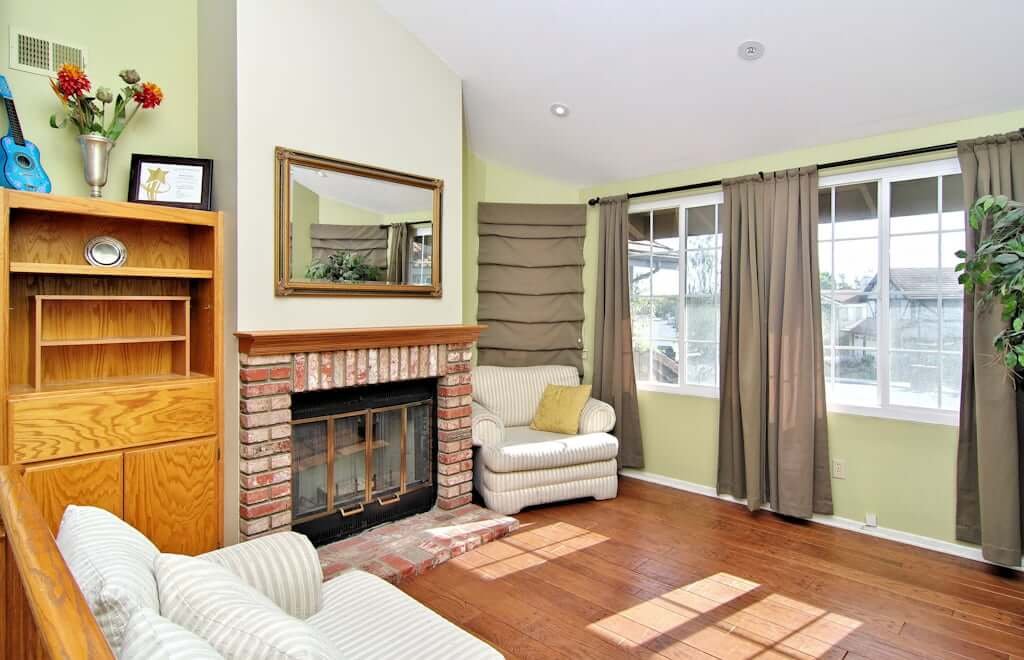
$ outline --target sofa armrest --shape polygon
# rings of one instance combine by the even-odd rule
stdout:
[[[305,619],[319,611],[322,605],[322,589],[323,575],[317,552],[306,536],[292,532],[281,532],[223,548],[198,556],[202,559],[219,564],[237,575],[248,584],[266,596],[288,614],[300,619]]]
[[[504,438],[504,423],[496,414],[477,402],[472,402],[472,435],[474,447],[495,447],[500,445]]]
[[[581,413],[579,425],[579,434],[605,432],[611,432],[615,426],[616,420],[614,409],[611,405],[596,399],[592,398],[588,400]]]

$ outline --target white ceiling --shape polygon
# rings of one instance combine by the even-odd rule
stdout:
[[[433,50],[463,79],[470,148],[483,157],[576,184],[602,183],[823,144],[1024,107],[1020,26],[1024,24],[1024,0],[703,0],[378,0],[379,4]],[[765,43],[766,56],[750,64],[737,58],[736,46],[749,38]],[[571,116],[557,120],[547,109],[556,101],[569,105]]]
[[[427,189],[331,171],[321,170],[298,166],[292,166],[292,179],[321,196],[350,206],[384,215],[391,215],[432,209],[433,201],[433,192]]]

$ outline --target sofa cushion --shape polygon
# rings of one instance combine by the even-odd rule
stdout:
[[[350,570],[324,583],[324,604],[322,610],[309,619],[309,623],[317,628],[333,642],[346,660],[389,658],[414,658],[418,660],[466,660],[501,659],[501,655],[489,646],[446,620],[382,579],[359,570]]]
[[[138,608],[132,615],[126,628],[119,660],[218,660],[222,658],[207,642],[190,631],[164,618],[149,608]]]
[[[505,492],[585,480],[617,475],[617,463],[613,458],[609,460],[554,468],[518,471],[519,472],[493,472],[487,469],[480,470],[480,485],[493,492]]]
[[[576,434],[579,430],[581,414],[590,397],[591,385],[566,386],[558,385],[548,385],[545,389],[535,414],[530,424],[530,429],[567,434]]]
[[[159,589],[161,615],[203,638],[219,653],[228,659],[249,660],[328,660],[342,657],[330,640],[308,623],[288,615],[267,598],[222,566],[200,558],[162,553],[155,561],[155,571]]]
[[[55,542],[108,642],[115,653],[119,652],[127,623],[136,610],[146,607],[156,611],[159,607],[157,584],[153,573],[154,561],[160,552],[146,537],[122,520],[108,511],[94,507],[69,505],[64,512]]]
[[[524,426],[506,428],[505,442],[499,447],[485,446],[479,450],[479,455],[488,469],[494,472],[508,472],[552,468],[602,461],[615,458],[618,452],[618,440],[607,433],[593,433],[573,436],[537,431]]]
[[[272,601],[286,613],[300,619],[306,619],[320,609],[322,601],[321,590],[323,575],[317,551],[306,536],[293,532],[282,532],[226,547],[201,555],[201,559],[212,561],[226,568]]]
[[[528,426],[535,415],[547,384],[570,386],[579,385],[579,372],[573,367],[567,366],[507,367],[481,366],[473,370],[473,398],[499,417],[506,426]]]

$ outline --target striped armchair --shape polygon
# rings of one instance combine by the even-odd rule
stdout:
[[[608,433],[615,427],[615,415],[612,406],[592,398],[583,409],[577,435],[565,435],[534,430],[529,427],[547,384],[579,386],[579,374],[573,366],[510,367],[482,366],[475,369],[473,376],[472,432],[475,449],[474,464],[474,485],[489,508],[505,515],[517,514],[523,507],[589,496],[599,500],[614,498],[617,493],[617,466],[618,440]]]

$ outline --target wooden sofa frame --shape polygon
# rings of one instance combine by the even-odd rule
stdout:
[[[21,469],[16,466],[0,466],[0,598],[0,658],[16,658],[114,660],[114,656],[60,552],[41,512],[21,477]]]

